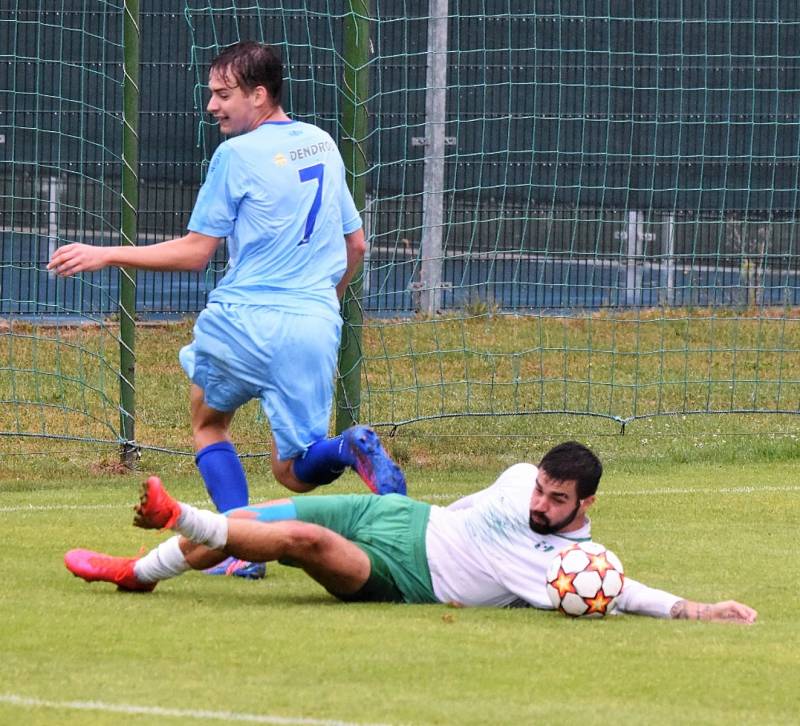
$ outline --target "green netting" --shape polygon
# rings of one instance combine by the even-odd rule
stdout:
[[[118,272],[108,272],[89,278],[63,281],[47,274],[46,265],[50,252],[64,242],[118,240],[120,227],[119,182],[121,169],[122,47],[121,3],[4,2],[0,11],[0,125],[2,165],[0,186],[0,434],[26,435],[117,441],[119,434],[119,332],[108,316],[117,311]]]
[[[375,0],[363,4],[340,0],[186,0],[176,9],[141,0],[140,245],[182,233],[206,163],[221,137],[204,117],[206,66],[219,48],[242,39],[266,40],[280,47],[286,66],[285,106],[293,117],[319,124],[366,162],[353,176],[364,189],[363,216],[371,245],[361,280],[360,311],[348,328],[347,345],[362,354],[355,372],[362,392],[349,389],[338,403],[365,421],[395,425],[427,418],[572,412],[626,421],[645,416],[692,412],[791,412],[800,410],[798,371],[800,284],[797,219],[800,147],[800,6],[783,2],[527,0]],[[0,28],[9,74],[2,92],[3,216],[0,315],[14,323],[3,339],[1,418],[5,432],[57,434],[57,425],[27,424],[15,412],[44,408],[46,396],[20,383],[23,370],[40,365],[48,338],[62,339],[64,315],[103,321],[116,312],[118,276],[113,271],[63,283],[42,272],[48,242],[84,237],[108,244],[119,240],[121,125],[121,4],[62,0],[57,11],[48,3],[4,3]],[[136,305],[142,318],[198,312],[226,263],[222,250],[207,274],[140,274]],[[115,329],[104,323],[96,354],[57,370],[52,379],[75,380],[75,390],[104,391],[106,412],[68,429],[82,437],[96,418],[116,432]],[[361,31],[352,14],[368,20],[367,92],[362,96],[348,86],[353,63],[346,36]],[[369,121],[355,140],[347,115],[362,101]],[[104,362],[103,387],[82,370],[91,360]],[[55,399],[59,413],[84,405]],[[16,332],[20,317],[32,326],[26,338]],[[54,317],[59,323],[44,335],[40,322]]]
[[[361,419],[391,425],[442,416],[574,412],[622,420],[675,412],[797,411],[800,391],[792,362],[797,355],[798,247],[796,218],[800,81],[797,71],[800,11],[782,4],[734,7],[729,3],[627,2],[519,2],[372,2],[370,11],[369,128],[360,142],[368,161],[364,215],[371,245],[362,280],[363,339]],[[220,47],[248,37],[273,42],[284,50],[290,92],[285,103],[295,117],[317,122],[343,141],[339,89],[343,74],[342,16],[351,8],[348,2],[284,2],[186,2],[195,58],[207,59]]]

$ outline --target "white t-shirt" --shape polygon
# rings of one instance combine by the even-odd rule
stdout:
[[[426,537],[426,547],[434,592],[440,601],[468,606],[531,606],[544,609],[553,609],[545,589],[546,571],[554,553],[574,542],[591,540],[589,519],[581,528],[565,534],[540,535],[532,531],[529,524],[530,504],[538,467],[523,463],[509,467],[490,487],[458,500],[446,508],[432,506]],[[626,576],[623,591],[616,603],[617,610],[658,617],[669,617],[670,608],[682,598],[648,587]]]

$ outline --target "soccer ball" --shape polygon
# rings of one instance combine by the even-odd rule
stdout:
[[[551,602],[556,609],[569,616],[578,617],[601,617],[610,612],[617,598],[622,591],[624,582],[624,573],[622,564],[615,554],[598,543],[592,542],[579,542],[561,550],[553,559],[549,566],[546,577],[547,582],[546,589]]]

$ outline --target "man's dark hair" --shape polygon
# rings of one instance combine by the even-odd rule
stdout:
[[[242,41],[223,50],[211,63],[210,70],[216,71],[228,82],[234,80],[248,96],[258,86],[264,86],[275,103],[280,104],[281,91],[283,80],[283,68],[281,60],[277,53],[271,46],[253,41]]]
[[[544,455],[538,466],[552,478],[558,481],[576,481],[576,492],[579,499],[584,499],[595,494],[602,474],[602,465],[597,456],[586,447],[578,442],[568,441],[555,446]]]

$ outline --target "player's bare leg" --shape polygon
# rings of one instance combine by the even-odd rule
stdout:
[[[230,441],[229,428],[236,412],[222,412],[208,406],[205,402],[205,395],[203,389],[192,383],[190,390],[190,408],[192,428],[195,450],[199,451],[205,447],[223,441]]]
[[[275,479],[292,492],[301,493],[306,493],[315,489],[318,485],[301,481],[294,475],[293,459],[282,459],[278,458],[278,453],[277,443],[273,435],[272,442],[272,447],[271,468]]]
[[[219,551],[181,537],[181,546],[187,561],[193,569],[206,569],[210,563],[227,555],[255,562],[266,562],[280,560],[290,560],[333,594],[347,595],[357,592],[366,582],[369,577],[371,564],[368,557],[361,549],[336,533],[317,525],[298,521],[262,522],[231,516],[228,520],[228,535],[226,545]]]
[[[332,531],[318,525],[295,521],[255,522],[247,511],[234,511],[228,517],[176,502],[167,492],[157,477],[150,477],[142,487],[142,496],[135,510],[134,525],[145,528],[160,528],[167,526],[185,536],[180,545],[188,564],[194,569],[204,569],[220,559],[223,554],[254,562],[264,562],[286,559],[293,561],[327,589],[334,593],[351,594],[359,589],[369,577],[370,563],[366,554],[354,544]]]
[[[143,484],[139,503],[135,507],[134,525],[147,529],[158,529],[169,527],[185,536],[168,539],[142,558],[122,558],[84,550],[71,550],[65,557],[65,564],[71,572],[85,580],[110,582],[125,590],[151,591],[158,581],[181,574],[188,568],[203,570],[230,556],[256,562],[290,560],[333,594],[348,595],[356,592],[368,581],[371,566],[368,556],[356,545],[332,531],[317,525],[293,520],[259,521],[253,518],[252,508],[233,511],[227,516],[179,503],[169,495],[158,478],[153,476]],[[157,574],[144,574],[141,566],[151,557]],[[265,503],[263,507],[272,507],[286,500]]]

